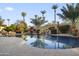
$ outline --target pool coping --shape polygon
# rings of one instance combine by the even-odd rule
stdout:
[[[77,38],[78,40],[79,37],[78,36],[74,36],[69,34],[51,34],[49,35],[55,36],[59,36],[68,37]]]

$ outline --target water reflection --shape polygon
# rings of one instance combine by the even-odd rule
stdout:
[[[54,37],[50,36],[46,35],[47,36],[39,35],[34,35],[32,36],[27,36],[26,40],[27,38],[26,44],[32,47],[44,48],[51,49],[64,49],[69,48],[78,47],[79,45],[79,44],[77,44],[79,41],[78,42],[72,38],[63,37],[65,38],[61,37],[56,38],[58,37],[56,36],[52,36]],[[57,39],[58,39],[58,40],[57,41]]]
[[[32,46],[40,48],[44,48],[44,44],[45,45],[43,41],[42,42],[40,34],[37,34],[36,36],[36,40],[30,44],[32,45]],[[31,39],[33,37],[32,35]]]
[[[30,37],[32,38],[33,36],[31,33]]]
[[[54,42],[56,41],[54,41],[48,40],[47,37],[39,35],[40,36],[36,35],[32,36],[34,37],[29,36],[27,37],[28,41],[27,39],[27,45],[29,45],[33,47],[44,48],[46,48],[53,49],[51,48],[56,49],[54,48],[58,46],[54,44],[58,44]],[[62,44],[61,45],[62,47]]]

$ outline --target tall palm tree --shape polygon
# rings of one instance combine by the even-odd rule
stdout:
[[[53,5],[52,8],[54,11],[54,21],[56,24],[56,9],[59,7],[57,5]]]
[[[25,20],[25,18],[26,14],[27,13],[23,12],[21,14],[23,18],[24,22]]]
[[[43,19],[45,20],[45,16],[43,15],[47,12],[44,10],[39,12],[43,13],[42,14]]]
[[[54,10],[54,22],[56,24],[56,10],[59,7],[57,5],[53,5],[52,8]],[[56,42],[55,42],[55,48],[56,48]],[[56,27],[58,27],[56,26]],[[57,28],[57,29],[59,29]]]
[[[79,16],[79,3],[75,4],[66,4],[66,8],[64,5],[61,10],[62,13],[58,13],[57,15],[63,19],[66,20],[70,20],[72,22],[72,26],[75,27],[76,21]]]
[[[8,23],[8,27],[9,25],[10,19],[7,19]]]

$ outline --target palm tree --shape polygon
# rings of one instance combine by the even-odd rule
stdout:
[[[25,18],[26,14],[27,13],[23,12],[21,14],[23,18],[24,22],[25,20]]]
[[[7,19],[8,23],[8,27],[9,25],[10,19]]]
[[[38,15],[34,15],[35,17],[36,20],[38,16]]]
[[[54,21],[56,24],[56,9],[59,7],[57,5],[53,5],[52,8],[53,10],[54,8]]]
[[[35,18],[31,18],[31,23],[35,25],[36,27],[37,28],[38,28],[42,25],[48,21],[43,20],[42,17],[37,16],[39,15],[35,15]]]
[[[42,14],[43,19],[45,20],[44,14],[47,12],[44,10],[39,12],[43,13]]]
[[[61,10],[62,13],[58,13],[57,15],[63,19],[66,20],[70,20],[72,22],[72,26],[75,27],[76,21],[79,16],[79,3],[75,4],[66,4],[66,8],[64,5]]]

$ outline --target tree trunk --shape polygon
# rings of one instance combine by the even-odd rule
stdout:
[[[54,10],[54,21],[56,25],[56,10]]]
[[[25,21],[25,17],[23,17],[24,23]]]
[[[72,31],[71,31],[73,35],[77,34],[75,33],[76,29],[76,25],[75,22],[72,22],[72,29],[71,27]]]
[[[9,25],[9,20],[8,22],[8,27]]]
[[[74,28],[75,30],[76,26],[75,22],[72,22],[72,28]]]

